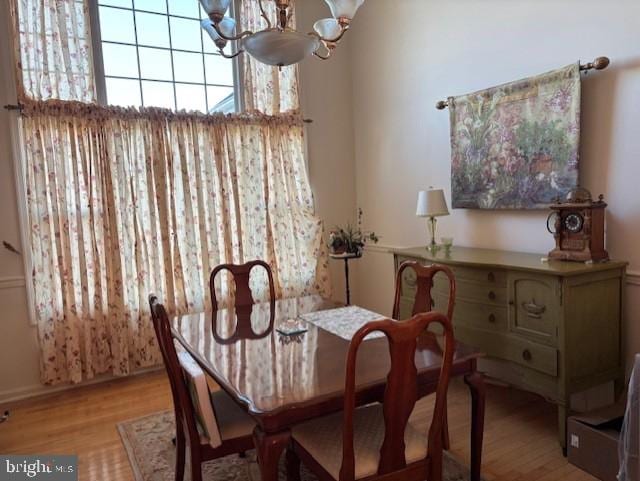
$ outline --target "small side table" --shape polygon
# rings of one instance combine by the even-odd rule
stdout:
[[[345,274],[346,296],[346,304],[350,306],[350,296],[349,273],[349,260],[353,259],[357,259],[362,257],[362,252],[357,253],[328,254],[333,259],[344,260]]]

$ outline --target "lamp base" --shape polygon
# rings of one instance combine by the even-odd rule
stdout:
[[[430,239],[430,243],[427,249],[435,253],[438,249],[436,242],[436,234],[437,220],[435,216],[430,216],[428,222],[428,228]]]

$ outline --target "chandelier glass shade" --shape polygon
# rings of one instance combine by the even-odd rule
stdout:
[[[201,26],[209,35],[221,54],[227,58],[232,58],[246,52],[259,61],[266,64],[281,67],[294,64],[311,55],[324,60],[329,58],[350,26],[351,21],[364,0],[325,0],[334,18],[324,18],[315,22],[312,33],[301,33],[290,26],[292,14],[290,0],[257,0],[261,15],[266,23],[266,28],[257,32],[247,31],[236,34],[236,20],[226,15],[233,0],[199,0],[209,18],[201,20]],[[270,18],[264,8],[263,1],[274,1],[276,9],[276,18]],[[231,42],[236,42],[235,53],[227,54],[224,49]]]

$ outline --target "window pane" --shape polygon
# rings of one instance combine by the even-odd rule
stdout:
[[[174,51],[173,54],[175,78],[176,81],[200,83],[204,83],[204,76],[203,69],[202,54],[179,52]]]
[[[138,42],[141,45],[164,47],[168,48],[170,46],[169,39],[169,35],[167,17],[163,15],[136,12],[136,27]]]
[[[100,7],[99,12],[101,36],[103,41],[111,41],[135,44],[136,39],[133,18],[133,12],[131,11],[107,7]]]
[[[176,15],[194,18],[200,18],[199,7],[199,2],[195,0],[169,0],[169,13],[172,15]]]
[[[202,51],[201,37],[200,32],[201,29],[200,22],[196,20],[190,20],[171,17],[171,29],[172,47],[175,49],[186,50],[200,52]]]
[[[230,113],[235,111],[235,104],[233,98],[234,89],[230,87],[217,87],[207,86],[207,98],[209,107],[209,111],[221,111],[225,113]],[[231,98],[226,101],[224,100],[231,96]]]
[[[103,43],[102,51],[105,75],[112,76],[133,77],[137,78],[139,74],[137,60],[136,47],[132,46],[106,43]]]
[[[99,0],[99,5],[115,6],[117,7],[132,8],[132,0]]]
[[[206,83],[208,84],[233,85],[233,61],[217,55],[205,55]]]
[[[134,0],[135,9],[139,10],[143,10],[161,13],[165,14],[167,13],[166,2],[163,0]]]
[[[179,110],[183,109],[188,110],[196,110],[204,112],[206,110],[205,91],[204,86],[178,84],[177,82],[176,87],[177,107]]]
[[[145,106],[160,107],[171,109],[175,109],[173,84],[168,82],[162,82],[142,81],[143,96],[144,104]]]
[[[108,104],[112,105],[129,106],[141,106],[140,91],[140,85],[138,80],[116,79],[105,77]]]
[[[171,55],[169,50],[165,50],[141,47],[139,49],[141,77],[147,79],[173,81],[171,61]]]

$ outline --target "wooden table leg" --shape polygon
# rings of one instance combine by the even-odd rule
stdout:
[[[255,426],[253,434],[254,442],[256,449],[259,467],[261,472],[261,481],[278,481],[279,465],[280,458],[284,450],[290,442],[290,432],[286,431],[277,433],[265,433],[259,426]]]
[[[472,373],[465,375],[464,380],[469,387],[472,401],[471,438],[471,458],[470,481],[481,481],[481,463],[484,425],[485,405],[485,392],[484,375],[477,371]]]

